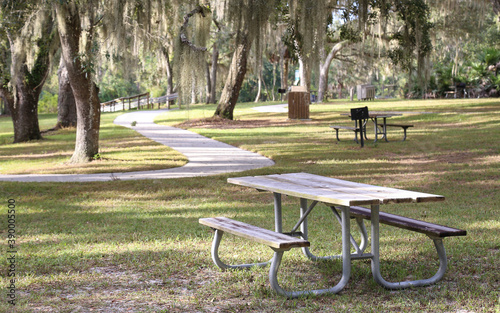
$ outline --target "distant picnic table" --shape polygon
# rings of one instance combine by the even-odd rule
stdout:
[[[329,127],[335,129],[336,133],[336,137],[337,141],[340,141],[339,134],[339,130],[347,130],[355,132],[354,141],[358,143],[358,133],[363,133],[364,139],[368,140],[366,129],[367,121],[371,119],[374,124],[374,142],[378,142],[379,136],[387,142],[389,141],[387,137],[387,131],[388,127],[399,127],[403,129],[403,137],[402,141],[405,141],[407,137],[407,129],[414,126],[410,124],[392,123],[387,123],[387,119],[393,117],[404,115],[400,113],[383,112],[379,112],[369,111],[367,107],[358,109],[367,109],[365,114],[361,119],[354,118],[354,126],[340,125],[333,125]],[[350,113],[341,113],[342,116],[348,116],[352,118],[352,112]],[[378,119],[382,119],[381,123]]]

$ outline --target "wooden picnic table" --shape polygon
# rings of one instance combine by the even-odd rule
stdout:
[[[378,138],[378,135],[381,135],[381,138],[388,142],[387,135],[387,119],[392,117],[404,115],[400,113],[382,112],[375,112],[369,111],[369,118],[373,121],[374,125],[374,131],[375,137],[374,142],[377,142]],[[362,126],[364,130],[363,132],[366,140],[368,140],[366,133],[366,126],[368,119],[364,119],[361,126],[357,124],[359,124],[358,120],[355,120],[355,129]],[[351,116],[350,113],[341,113],[341,115],[346,116]],[[358,142],[357,136],[357,132],[355,132],[355,141]],[[380,119],[382,119],[382,123],[377,122]],[[405,131],[405,136],[403,140],[406,139],[406,128]],[[390,125],[395,125],[394,123]]]
[[[271,285],[278,293],[291,298],[307,294],[337,293],[345,287],[350,277],[352,259],[371,259],[373,277],[378,283],[387,288],[394,289],[426,285],[434,283],[442,278],[446,269],[446,256],[441,237],[450,236],[460,236],[465,235],[465,231],[411,219],[396,215],[380,212],[379,206],[396,203],[415,203],[445,201],[444,196],[364,184],[306,173],[291,173],[271,175],[229,178],[228,182],[237,185],[254,188],[260,191],[272,192],[274,199],[275,232],[283,234],[281,196],[285,195],[300,198],[300,218],[294,227],[286,234],[303,238],[306,242],[294,242],[296,246],[301,248],[306,256],[314,260],[325,258],[342,259],[343,264],[342,277],[338,284],[328,289],[297,291],[285,291],[278,283],[276,274],[284,251],[274,248],[275,254],[272,261],[269,277]],[[427,234],[434,242],[440,261],[440,266],[437,273],[429,279],[391,283],[383,279],[380,273],[379,228],[379,222]],[[323,203],[330,207],[341,224],[342,232],[342,255],[319,257],[312,254],[309,249],[307,217],[318,203]],[[238,230],[238,225],[234,223],[224,229],[248,238],[258,236],[259,228],[244,223],[243,228],[252,228],[251,232],[244,230]],[[350,220],[354,216],[358,224],[362,238],[361,244],[357,244],[350,232]],[[368,241],[368,237],[362,219],[371,219],[371,253],[364,253]],[[212,227],[217,227],[215,219],[199,222]],[[216,255],[220,238],[211,251]],[[214,260],[222,268],[220,260],[215,256]],[[357,252],[351,254],[351,243]],[[369,208],[356,207],[363,204]],[[252,265],[242,265],[247,267]]]

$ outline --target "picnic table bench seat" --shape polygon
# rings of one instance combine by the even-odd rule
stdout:
[[[332,125],[331,128],[335,129],[336,133],[336,137],[337,141],[340,141],[339,136],[339,130],[348,130],[352,131],[356,133],[359,133],[360,131],[359,126],[358,128],[350,126],[336,125]]]
[[[278,250],[288,250],[292,248],[303,247],[307,247],[311,245],[308,241],[285,234],[276,232],[256,226],[224,217],[215,217],[213,218],[203,218],[199,220],[200,224],[208,226],[212,228],[254,241],[260,243],[267,245],[272,248]]]
[[[212,259],[217,266],[222,269],[239,268],[249,268],[255,266],[265,266],[271,263],[269,274],[269,279],[271,287],[279,293],[284,294],[278,283],[277,275],[284,251],[287,251],[293,248],[300,248],[309,247],[310,243],[306,240],[252,225],[224,217],[216,217],[212,218],[203,218],[199,219],[199,223],[210,227],[216,231],[213,239],[211,252]],[[271,261],[259,263],[232,265],[228,265],[224,263],[219,259],[218,250],[222,236],[225,232],[253,241],[267,245],[274,250],[274,255]]]
[[[465,236],[467,232],[466,231],[437,224],[427,222],[398,215],[384,212],[379,212],[379,222],[388,225],[400,228],[425,234],[432,237],[442,238],[452,236]],[[371,219],[371,210],[368,208],[357,206],[350,207],[350,215],[354,218]]]
[[[411,127],[414,127],[414,125],[408,124],[396,124],[392,123],[390,124],[386,124],[386,126],[391,127],[401,127],[403,129],[404,133],[402,141],[405,141],[407,137],[407,129]]]

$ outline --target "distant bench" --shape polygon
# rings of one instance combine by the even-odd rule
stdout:
[[[360,132],[359,128],[354,127],[350,126],[337,125],[333,125],[329,127],[335,129],[336,133],[336,137],[337,141],[340,141],[339,136],[339,130],[344,130],[353,131],[354,133],[358,133]],[[404,133],[402,141],[405,141],[407,137],[407,129],[411,127],[414,127],[414,125],[404,124],[386,124],[386,127],[400,127],[403,129]],[[378,124],[379,128],[384,126],[382,124]]]
[[[339,136],[339,130],[347,130],[352,131],[355,133],[359,133],[360,131],[360,129],[355,127],[349,126],[336,125],[332,125],[331,128],[335,129],[336,133],[336,137],[337,141],[340,141]]]

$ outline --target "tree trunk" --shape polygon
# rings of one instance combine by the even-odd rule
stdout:
[[[275,96],[276,92],[276,80],[277,82],[276,75],[276,70],[277,64],[275,63],[273,63],[273,74],[272,72],[273,78],[272,95],[272,101],[274,101],[276,100]]]
[[[281,89],[286,90],[284,91],[288,90],[288,60],[286,57],[287,49],[285,46],[280,54],[281,78]],[[283,100],[287,101],[288,97],[288,93],[285,93],[285,96]]]
[[[26,64],[23,64],[20,70],[22,74],[20,74],[15,82],[16,98],[13,93],[5,87],[0,87],[0,95],[4,101],[12,117],[14,132],[14,143],[26,142],[29,141],[42,139],[38,121],[38,100],[42,87],[34,88],[27,77],[29,74]]]
[[[191,97],[191,104],[193,104],[197,103],[197,94],[196,96],[197,87],[196,89],[197,83],[197,78],[194,72],[192,74]]]
[[[61,58],[60,64],[58,72],[59,83],[58,104],[58,119],[56,129],[58,128],[75,127],[77,124],[77,115],[75,99],[71,87],[69,80],[68,73],[65,63],[63,58]]]
[[[233,113],[245,76],[247,69],[247,60],[251,44],[251,40],[249,36],[247,28],[241,32],[237,38],[237,45],[233,55],[232,61],[229,72],[218,106],[214,115],[223,118],[233,120]]]
[[[258,103],[260,99],[261,95],[262,85],[262,74],[261,69],[259,69],[258,84],[258,88],[256,97],[254,101],[256,103]]]
[[[54,53],[57,48],[56,33],[50,17],[42,26],[42,37],[34,43],[38,49],[33,66],[30,70],[25,62],[27,58],[24,49],[21,36],[15,37],[11,40],[9,40],[10,46],[12,69],[17,69],[17,73],[12,73],[12,89],[3,84],[0,87],[0,95],[4,100],[12,118],[14,130],[14,143],[24,142],[42,139],[38,119],[38,105],[39,97],[48,74],[50,66],[50,56]]]
[[[326,94],[328,86],[328,78],[329,66],[326,66],[326,63],[322,64],[324,63],[320,64],[319,76],[318,93],[318,103],[322,103]]]
[[[77,9],[71,8],[66,4],[59,4],[55,3],[62,53],[67,69],[71,87],[75,98],[77,113],[77,125],[75,150],[70,162],[75,163],[89,162],[99,151],[100,104],[98,93],[98,89],[92,79],[88,69],[85,64],[81,62],[81,57],[79,44],[82,36],[82,30],[80,17]],[[85,55],[91,58],[92,36],[92,30],[89,30],[90,34],[87,38],[85,49]]]
[[[208,62],[206,62],[206,72],[205,74],[207,83],[206,84],[206,104],[209,104],[210,102],[211,94],[212,92],[211,87],[212,89],[210,70],[210,66]]]
[[[174,92],[173,83],[173,72],[172,67],[170,61],[169,53],[167,49],[168,48],[162,47],[162,51],[166,60],[166,66],[167,86],[167,96],[173,93]],[[173,100],[169,101],[167,101],[167,109],[170,109],[170,107],[173,103]],[[179,102],[179,108],[180,106],[180,100]]]
[[[17,98],[6,88],[0,88],[0,95],[4,101],[6,107],[10,113],[13,122],[14,134],[14,143],[26,142],[29,141],[42,139],[38,121],[38,101],[39,91],[36,92],[25,86],[27,85],[21,86],[18,84],[16,88],[18,89]]]
[[[345,45],[348,41],[341,41],[334,46],[328,55],[323,62],[320,62],[319,78],[318,93],[318,102],[323,102],[324,96],[327,91],[328,81],[328,76],[329,70],[331,63],[336,55]]]
[[[309,60],[308,59],[310,58],[305,58],[299,55],[299,64],[300,82],[300,86],[301,86],[305,87],[308,92],[310,91],[311,81],[311,68]]]
[[[14,143],[24,142],[42,139],[38,119],[38,101],[41,90],[41,88],[36,88],[27,82],[26,76],[29,75],[27,65],[23,65],[21,70],[24,74],[20,77],[19,76],[16,83],[17,97],[13,102],[9,102],[14,105],[8,109],[10,109],[14,127]]]
[[[218,60],[219,56],[219,51],[215,43],[213,46],[212,59],[212,61],[210,73],[210,81],[211,85],[210,89],[211,91],[210,96],[209,103],[216,103],[216,97],[217,89],[216,85],[217,75]]]

